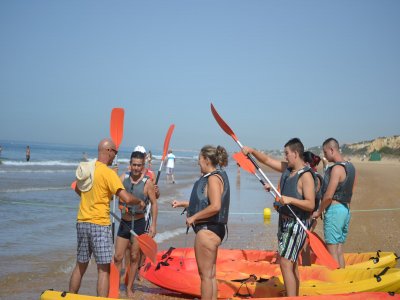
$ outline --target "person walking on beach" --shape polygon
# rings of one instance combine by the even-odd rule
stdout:
[[[322,199],[319,209],[313,213],[313,218],[319,218],[324,211],[324,237],[328,250],[336,261],[339,263],[340,268],[345,268],[344,253],[344,244],[346,240],[351,217],[350,208],[350,204],[353,192],[356,171],[353,164],[344,160],[340,152],[339,144],[337,140],[333,138],[329,138],[323,142],[323,149],[324,155],[328,162],[334,163],[325,172],[322,188]]]
[[[300,279],[299,277],[297,260],[305,242],[306,238],[306,231],[300,226],[291,212],[286,206],[289,205],[304,224],[309,227],[311,213],[315,205],[315,182],[310,167],[306,166],[303,159],[304,147],[299,138],[293,138],[284,145],[285,161],[276,160],[261,152],[246,146],[241,150],[245,155],[252,154],[259,161],[277,171],[282,173],[280,181],[281,193],[282,197],[277,199],[279,202],[278,210],[279,214],[278,233],[278,252],[280,257],[279,261],[286,291],[286,296],[297,296],[299,292]]]
[[[111,139],[107,138],[100,141],[98,148],[98,157],[97,161],[80,163],[76,172],[77,178],[76,192],[81,198],[77,218],[77,261],[70,278],[69,289],[70,293],[78,293],[82,279],[87,269],[92,253],[96,261],[98,274],[97,289],[97,295],[103,297],[108,297],[109,285],[110,264],[112,259],[113,245],[111,228],[110,223],[110,200],[114,194],[118,196],[120,200],[128,204],[137,204],[140,208],[144,208],[145,204],[142,200],[134,196],[126,191],[119,177],[114,170],[109,168],[118,152],[114,143]]]
[[[146,233],[146,227],[145,210],[136,206],[127,205],[123,205],[121,212],[124,224],[120,224],[119,227],[115,247],[115,253],[114,260],[118,269],[121,270],[122,261],[128,247],[130,254],[130,264],[126,294],[128,298],[134,298],[133,286],[140,261],[141,251],[138,243],[130,233],[131,228],[138,235]],[[146,154],[139,151],[135,151],[131,153],[130,164],[130,172],[128,176],[122,174],[121,179],[125,189],[136,197],[144,201],[146,204],[151,203],[151,210],[152,220],[148,234],[153,238],[156,234],[156,229],[158,210],[155,191],[153,183],[144,173]]]
[[[29,162],[30,160],[31,150],[30,152],[30,148],[29,144],[26,148],[26,161]]]
[[[230,192],[229,181],[226,172],[221,168],[227,165],[228,161],[228,155],[224,147],[204,146],[200,152],[198,162],[202,175],[199,180],[195,183],[191,194],[190,201],[179,201],[175,200],[171,203],[174,208],[181,207],[187,208],[187,213],[186,226],[192,226],[196,234],[194,245],[196,260],[201,281],[201,299],[217,299],[218,294],[216,276],[216,264],[218,248],[225,236],[226,231],[225,227],[228,221],[230,198]]]
[[[175,159],[175,155],[171,152],[173,151],[169,149],[167,157],[166,171],[167,179],[167,183],[170,182],[175,183],[174,174]]]

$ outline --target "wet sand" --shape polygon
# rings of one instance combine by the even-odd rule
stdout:
[[[357,170],[357,184],[351,205],[352,217],[348,239],[345,248],[345,252],[361,252],[381,250],[386,251],[393,251],[400,254],[400,204],[400,187],[398,183],[400,178],[400,162],[361,162],[353,161]],[[261,212],[250,221],[240,216],[231,216],[229,224],[229,237],[221,247],[226,248],[261,249],[276,249],[276,233],[277,215],[273,213],[269,224],[264,224]],[[170,292],[155,286],[144,280],[135,283],[135,299],[193,299],[190,297]],[[95,264],[93,262],[84,278],[80,292],[84,294],[95,295],[95,289],[97,276]],[[169,246],[180,247],[185,247],[185,236],[179,235],[159,244],[159,249],[166,250]],[[253,188],[259,189],[256,179],[242,172],[241,180],[255,182]],[[190,231],[186,242],[189,247],[193,244],[194,233]],[[316,232],[322,236],[322,224],[320,221],[316,228]],[[240,185],[235,185],[235,181],[231,179],[231,189],[240,190]],[[241,190],[239,194],[245,194],[247,190]],[[66,283],[69,278],[69,274],[65,274]],[[58,287],[66,289],[66,284]],[[125,293],[121,290],[121,299]],[[244,196],[239,201],[244,201]]]

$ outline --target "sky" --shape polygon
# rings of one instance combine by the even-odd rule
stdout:
[[[30,141],[95,146],[102,138],[110,135],[110,117],[112,108],[121,107],[125,109],[124,134],[121,147],[129,148],[139,144],[151,149],[162,149],[165,135],[170,124],[176,125],[170,144],[173,149],[199,149],[205,144],[222,145],[229,150],[237,150],[236,142],[221,130],[211,114],[210,107],[211,102],[243,144],[262,149],[281,149],[290,138],[299,137],[306,147],[320,145],[327,137],[335,137],[341,143],[351,143],[400,134],[400,0],[323,1],[319,0],[295,1],[175,0],[143,1],[125,0],[111,1],[93,0],[43,1],[1,0],[0,8],[0,140]]]

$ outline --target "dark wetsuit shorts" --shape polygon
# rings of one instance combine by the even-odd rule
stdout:
[[[131,221],[126,221],[122,220],[123,224],[121,223],[118,230],[117,236],[127,239],[130,239],[131,236],[130,231],[132,227]],[[134,221],[134,232],[138,235],[145,233],[145,231],[146,223],[145,218],[141,218]]]
[[[212,223],[202,223],[194,226],[193,229],[197,234],[200,230],[204,229],[212,231],[214,233],[223,241],[226,231],[225,226],[224,224]]]

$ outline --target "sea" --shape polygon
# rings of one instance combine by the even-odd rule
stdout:
[[[67,290],[69,277],[75,264],[76,254],[76,216],[80,199],[69,187],[75,179],[75,170],[82,159],[95,160],[97,155],[97,145],[89,146],[65,145],[60,144],[4,141],[0,141],[1,150],[0,157],[0,294],[0,299],[39,299],[41,292],[46,289]],[[160,250],[175,246],[182,247],[186,232],[185,219],[180,210],[171,208],[171,202],[175,199],[188,201],[193,184],[200,176],[197,150],[173,150],[176,157],[175,176],[176,184],[166,183],[165,167],[162,168],[159,184],[161,195],[158,200],[159,211],[156,241]],[[267,194],[254,175],[239,169],[234,160],[231,158],[226,169],[230,181],[231,199],[229,223],[244,227],[256,224],[263,231],[274,235],[276,231],[277,215],[272,208],[272,197]],[[129,163],[130,150],[121,148],[118,154],[118,168],[120,173],[126,171]],[[152,169],[157,173],[161,163],[162,149],[147,149],[153,152],[153,162]],[[266,172],[271,181],[276,184],[280,174]],[[25,150],[28,144],[31,150],[31,161],[26,161]],[[264,208],[271,208],[272,216],[266,220],[264,216]],[[231,245],[236,232],[231,229],[229,233]]]

